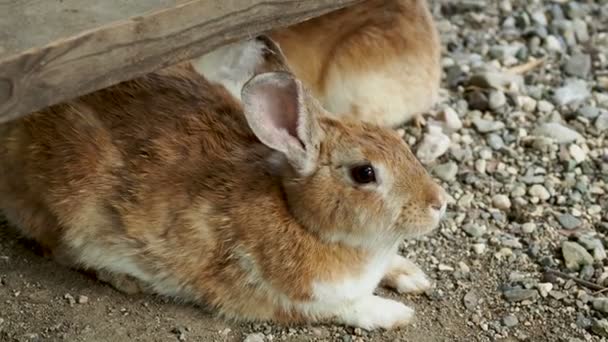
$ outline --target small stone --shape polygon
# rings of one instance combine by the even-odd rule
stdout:
[[[509,289],[503,292],[505,299],[510,302],[520,302],[526,300],[535,300],[539,295],[537,291],[533,289],[529,289],[513,288],[514,289]]]
[[[80,295],[77,300],[78,304],[87,304],[89,300],[90,299],[86,296],[82,295]]]
[[[565,229],[569,230],[573,230],[578,228],[582,225],[582,221],[572,215],[568,214],[562,214],[558,216],[558,220],[561,226]]]
[[[485,253],[487,247],[486,244],[481,243],[477,243],[472,246],[473,250],[477,255],[481,255]]]
[[[487,96],[482,91],[478,90],[473,90],[467,94],[466,99],[471,109],[483,111],[489,109],[489,100]]]
[[[511,205],[511,202],[508,196],[500,194],[499,194],[492,196],[492,205],[496,208],[500,210],[506,211],[510,209]]]
[[[489,108],[493,110],[497,110],[501,108],[506,105],[507,101],[505,94],[501,91],[495,90],[490,92],[489,97]]]
[[[506,126],[503,122],[496,121],[492,121],[478,118],[473,120],[473,123],[477,131],[481,133],[487,133],[496,131],[501,130]]]
[[[443,264],[439,264],[438,266],[438,270],[444,272],[453,272],[454,270],[454,268],[448,265]]]
[[[488,140],[488,145],[494,150],[500,150],[505,147],[505,145],[504,141],[501,137],[500,135],[496,134],[492,134],[488,135],[487,142]]]
[[[424,164],[428,164],[432,162],[442,155],[448,150],[450,143],[450,138],[442,132],[441,127],[432,125],[429,125],[427,129],[428,131],[424,136],[422,141],[416,153],[416,154],[420,161]]]
[[[547,297],[552,290],[553,289],[553,285],[554,284],[546,282],[548,283],[538,283],[536,286],[540,294],[543,298]]]
[[[466,193],[459,198],[457,203],[458,205],[459,206],[465,208],[469,208],[471,205],[474,198],[474,195],[470,193]]]
[[[519,322],[516,316],[512,315],[508,315],[504,317],[503,316],[502,322],[503,320],[503,325],[507,327],[512,327],[516,326]]]
[[[608,320],[604,319],[593,319],[591,328],[592,332],[600,336],[608,338]]]
[[[542,185],[538,184],[533,184],[529,189],[528,193],[532,196],[544,201],[548,200],[551,196],[548,190]]]
[[[458,172],[458,165],[454,162],[449,162],[442,164],[438,165],[433,168],[433,173],[438,177],[444,181],[449,182],[451,182],[455,180]]]
[[[596,118],[600,115],[601,112],[599,108],[592,106],[583,106],[577,110],[577,115],[581,116],[588,119],[592,120]]]
[[[574,271],[578,271],[582,267],[586,265],[592,265],[594,260],[584,247],[575,242],[569,241],[564,241],[562,244],[562,253],[565,261],[565,265],[569,270]]]
[[[577,164],[579,164],[585,160],[586,158],[586,152],[576,144],[572,144],[569,148],[569,153],[570,155]]]
[[[555,91],[553,99],[556,104],[562,106],[570,104],[575,102],[579,102],[583,101],[588,98],[591,94],[588,88],[587,84],[584,80],[576,79],[570,79],[566,81],[565,85],[559,88]]]
[[[591,327],[592,323],[590,319],[586,317],[581,313],[578,313],[577,315],[576,324],[579,328],[583,329],[587,329]],[[567,342],[573,342],[571,340]]]
[[[65,298],[70,306],[71,304],[71,306],[75,304],[76,302],[75,298],[71,295],[69,294],[65,294],[64,296],[64,300]]]
[[[243,341],[244,342],[264,342],[265,338],[264,339],[264,334],[260,333],[253,333],[248,335],[247,335]]]
[[[588,41],[589,41],[590,37],[589,32],[587,25],[587,23],[583,20],[579,18],[573,20],[573,28],[576,38],[580,43],[584,43]]]
[[[545,42],[545,46],[547,50],[555,52],[561,52],[563,48],[558,38],[553,35],[550,35],[546,37]]]
[[[607,258],[607,254],[605,249],[601,240],[590,236],[584,235],[578,237],[578,242],[589,251],[592,251],[593,256],[596,261],[601,261]]]
[[[466,233],[472,237],[479,237],[483,236],[486,232],[487,230],[487,226],[476,223],[469,223],[465,225],[462,228]]]
[[[536,224],[531,222],[527,222],[529,223],[524,223],[521,227],[521,231],[526,234],[531,234],[535,232],[536,230]]]
[[[601,132],[608,130],[608,113],[604,113],[597,117],[596,121],[595,119],[595,124],[594,124],[596,129]]]
[[[186,341],[186,328],[180,326],[180,327],[173,328],[171,332],[175,334],[177,337],[179,341]]]
[[[557,300],[561,300],[567,297],[568,297],[567,293],[562,292],[560,291],[556,291],[554,290],[549,292],[549,296]]]
[[[458,268],[461,273],[466,275],[470,273],[470,267],[465,263],[461,261],[458,264]]]
[[[507,72],[491,71],[483,71],[473,75],[469,80],[469,85],[482,88],[489,89],[505,90],[509,88],[514,84],[519,90],[523,89],[524,85],[524,81],[523,76]]]
[[[600,298],[597,298],[593,299],[592,303],[593,309],[604,313],[608,313],[608,298],[604,297]]]
[[[329,337],[330,333],[325,329],[317,327],[313,327],[311,330],[311,331],[315,337],[321,338],[325,338]]]
[[[538,102],[537,106],[537,110],[542,113],[550,113],[554,110],[555,106],[551,103],[547,101],[543,100],[542,100]]]
[[[462,122],[459,117],[455,110],[449,107],[448,107],[440,114],[440,118],[443,122],[445,128],[449,131],[455,131],[460,130],[463,126]]]
[[[560,144],[571,143],[578,140],[584,140],[584,138],[576,131],[572,129],[555,122],[548,122],[550,123],[545,123],[537,127],[533,132],[534,135],[539,136],[550,138],[554,140]]]
[[[480,159],[475,161],[475,168],[478,173],[483,174],[485,173],[487,168],[487,164],[486,160],[482,159]]]
[[[564,70],[568,75],[583,78],[587,77],[589,75],[591,68],[591,57],[590,55],[577,52],[572,55],[567,61],[564,67]]]
[[[469,310],[474,311],[477,306],[479,302],[479,298],[477,292],[474,290],[469,290],[465,295],[463,299],[464,306]]]

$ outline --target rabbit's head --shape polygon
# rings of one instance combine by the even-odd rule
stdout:
[[[246,117],[249,125],[260,141],[275,151],[273,165],[281,177],[287,205],[291,213],[303,226],[327,240],[355,245],[367,245],[384,242],[397,242],[398,238],[425,233],[436,227],[446,208],[446,193],[431,178],[404,142],[395,131],[357,121],[336,120],[331,117],[308,92],[299,80],[287,72],[269,72],[256,75],[244,85],[241,96]]]

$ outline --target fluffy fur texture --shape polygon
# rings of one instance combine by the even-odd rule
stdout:
[[[275,30],[269,34],[281,47],[294,74],[304,82],[327,110],[336,114],[391,127],[400,125],[430,109],[437,101],[440,83],[440,43],[437,31],[425,0],[367,0],[360,3],[290,27]],[[192,62],[195,68],[211,80],[230,85],[246,81],[228,70],[236,68],[244,69],[243,65],[252,65],[256,62],[246,59],[256,55],[249,52],[262,48],[261,44],[239,42],[224,46]],[[236,85],[234,94],[241,90]]]
[[[373,293],[380,282],[401,292],[417,291],[429,285],[422,271],[396,253],[401,238],[427,232],[437,225],[445,209],[446,198],[396,132],[356,120],[336,120],[327,113],[301,82],[288,72],[266,69],[287,69],[280,51],[266,38],[259,38],[266,48],[255,68],[257,74],[242,86],[242,104],[223,86],[211,84],[186,64],[141,77],[32,114],[23,119],[0,126],[0,210],[27,236],[39,242],[52,256],[65,265],[98,273],[99,278],[126,292],[148,291],[208,305],[227,317],[242,320],[267,320],[285,323],[331,321],[370,329],[395,327],[411,321],[414,310],[398,302],[380,297]],[[361,185],[351,176],[354,165],[372,164],[377,181]]]

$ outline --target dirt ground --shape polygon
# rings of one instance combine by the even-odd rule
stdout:
[[[306,327],[281,327],[265,325],[235,324],[216,318],[202,308],[157,297],[140,295],[128,296],[79,272],[64,268],[40,256],[32,243],[19,238],[14,229],[3,223],[0,227],[0,324],[0,341],[94,341],[98,342],[157,341],[241,341],[247,336],[255,332],[262,332],[267,340],[286,341],[354,341],[359,340],[382,341],[458,341],[491,340],[479,330],[468,325],[470,315],[465,308],[462,299],[465,293],[474,288],[481,298],[488,297],[484,309],[488,315],[502,312],[503,306],[502,301],[495,301],[499,280],[506,275],[495,268],[491,273],[483,270],[493,268],[491,259],[478,262],[478,267],[471,268],[475,285],[463,287],[436,279],[438,290],[425,295],[415,296],[401,296],[403,301],[414,306],[417,311],[417,319],[413,325],[396,331],[368,333],[341,327],[319,325]],[[524,329],[530,341],[558,341],[563,337],[572,335],[566,324],[555,326],[540,324],[532,324]],[[440,248],[448,248],[458,255],[458,243],[454,241]],[[418,242],[416,248],[422,251],[431,251],[423,242]],[[388,296],[399,297],[389,291],[381,290]],[[495,341],[517,341],[505,337]]]
[[[371,332],[331,325],[288,327],[265,324],[238,324],[221,320],[199,307],[149,295],[127,296],[77,271],[67,269],[37,254],[34,244],[19,238],[15,229],[0,219],[0,342],[59,341],[115,342],[132,341],[353,341],[410,341],[414,342],[459,341],[561,341],[565,342],[604,341],[608,334],[608,309],[596,310],[593,300],[604,300],[604,295],[573,281],[544,275],[545,266],[566,272],[560,245],[569,238],[586,255],[585,248],[604,252],[598,259],[567,275],[586,279],[596,287],[608,286],[608,258],[603,247],[608,241],[608,144],[606,139],[608,112],[608,61],[595,50],[608,40],[607,21],[593,18],[608,18],[607,1],[437,0],[433,8],[444,40],[444,95],[441,103],[462,120],[462,127],[451,136],[451,149],[438,159],[438,167],[428,166],[454,198],[444,223],[429,236],[403,244],[402,252],[426,270],[436,286],[423,295],[400,295],[380,289],[384,295],[402,300],[417,310],[415,323],[400,330]],[[473,82],[476,66],[509,66],[525,64],[529,55],[545,59],[544,64],[528,72],[525,80],[530,89],[513,94],[513,90],[482,89]],[[573,127],[588,139],[585,143],[559,145],[551,139],[526,140],[546,119]],[[563,68],[583,79],[592,91],[577,105],[554,105],[553,90],[565,82]],[[565,30],[582,25],[589,30],[579,32],[589,43],[563,47],[574,35]],[[407,127],[405,134],[418,144],[424,132]],[[524,294],[530,298],[506,298]]]

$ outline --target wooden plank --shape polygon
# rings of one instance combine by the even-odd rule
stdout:
[[[17,118],[33,111],[139,76],[143,74],[202,54],[218,46],[235,40],[254,36],[275,27],[291,25],[354,3],[361,0],[149,0],[142,1],[123,0],[0,0],[0,123]]]

